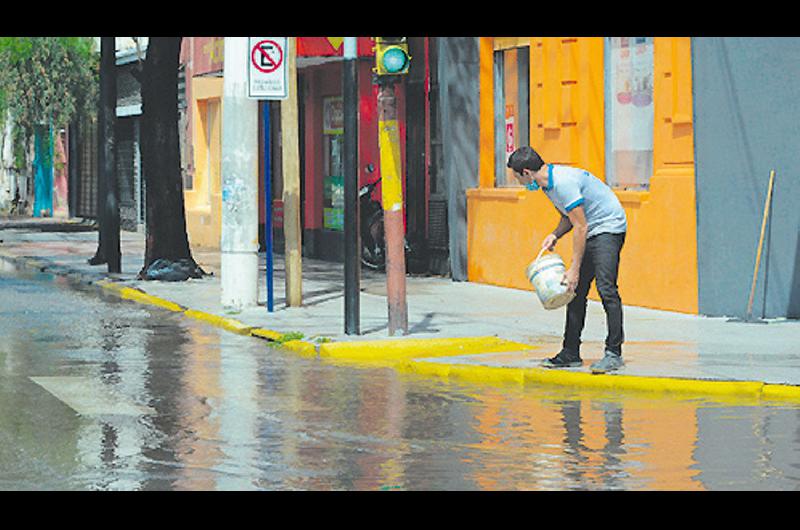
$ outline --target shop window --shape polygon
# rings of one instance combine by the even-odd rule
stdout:
[[[606,181],[612,188],[647,190],[653,169],[653,142],[654,120],[653,87],[653,37],[608,37],[605,44],[606,86],[606,125],[606,165],[605,169]]]
[[[194,177],[191,183],[191,190],[195,192],[198,201],[197,206],[208,207],[212,204],[212,195],[219,192],[219,181],[221,172],[220,143],[221,128],[220,111],[220,98],[198,100],[197,127],[198,141],[194,148],[195,164]]]
[[[323,146],[324,150],[323,157],[324,170],[323,183],[323,229],[343,232],[344,216],[343,149],[343,100],[341,96],[323,97],[323,133],[324,139]]]
[[[506,167],[508,157],[519,147],[529,144],[529,122],[530,70],[529,66],[530,50],[529,46],[494,51],[495,140],[495,187],[519,186],[511,169]]]
[[[184,190],[192,190],[194,187],[194,178],[192,165],[190,160],[191,144],[188,140],[187,134],[189,117],[188,112],[188,106],[186,96],[186,83],[185,64],[179,65],[178,80],[178,107],[179,115],[178,119],[179,131],[180,156]]]
[[[213,202],[213,195],[219,193],[221,174],[220,140],[221,134],[221,120],[220,111],[221,103],[219,99],[209,99],[206,107],[207,115],[205,121],[206,130],[205,161],[205,168],[206,172],[205,181],[207,204],[209,207]]]

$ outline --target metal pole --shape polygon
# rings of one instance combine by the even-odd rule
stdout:
[[[274,312],[273,252],[272,199],[271,178],[272,180],[270,149],[271,149],[270,126],[270,106],[269,101],[265,101],[262,106],[263,118],[264,144],[264,154],[263,158],[264,168],[265,215],[265,246],[267,295],[267,308],[269,312]]]
[[[358,190],[359,186],[358,169],[358,86],[357,37],[345,37],[344,46],[343,81],[343,115],[344,127],[343,150],[344,190],[345,282],[345,331],[347,335],[360,334],[360,235]]]
[[[222,134],[222,168],[221,302],[223,307],[237,309],[257,305],[258,275],[258,198],[257,186],[258,172],[258,102],[248,98],[247,68],[250,59],[248,37],[225,37],[224,64]]]
[[[394,336],[398,330],[402,330],[404,335],[408,333],[408,325],[405,270],[403,208],[402,177],[395,91],[393,80],[386,80],[381,83],[378,98],[380,159],[382,183],[382,204],[384,211],[384,224],[386,251],[386,266],[388,313],[388,334]]]

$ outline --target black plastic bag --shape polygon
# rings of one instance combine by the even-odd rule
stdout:
[[[159,258],[151,263],[141,275],[141,279],[146,280],[173,281],[183,281],[192,278],[196,279],[201,278],[206,274],[193,260],[185,258],[180,259],[176,261],[171,261],[163,258]]]

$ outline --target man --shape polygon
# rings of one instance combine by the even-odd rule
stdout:
[[[603,373],[616,370],[623,366],[622,345],[624,339],[622,305],[617,286],[620,252],[626,236],[627,226],[625,212],[613,191],[604,183],[587,171],[569,166],[546,164],[535,150],[527,146],[517,149],[509,158],[507,166],[513,169],[518,181],[532,191],[542,189],[561,215],[557,228],[542,241],[542,248],[553,250],[557,240],[573,230],[573,260],[564,275],[563,283],[577,294],[567,307],[566,322],[562,350],[554,357],[542,362],[545,367],[573,367],[582,365],[580,354],[581,334],[584,327],[588,293],[592,280],[596,280],[596,286],[605,310],[608,330],[604,358],[590,366],[593,373]]]

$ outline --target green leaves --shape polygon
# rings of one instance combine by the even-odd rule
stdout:
[[[85,111],[93,112],[96,107],[99,78],[99,59],[92,39],[85,37],[0,37],[0,124],[5,120],[7,111],[11,115],[15,128],[21,129],[26,143],[36,125],[66,126],[77,113]]]
[[[8,60],[13,63],[17,63],[28,59],[32,56],[33,44],[33,39],[24,37],[0,37],[0,52],[6,55]]]

